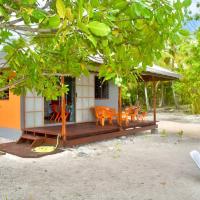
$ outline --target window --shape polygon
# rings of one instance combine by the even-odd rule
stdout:
[[[5,90],[5,91],[0,93],[0,100],[8,100],[9,98],[9,90]]]
[[[108,81],[103,81],[103,78],[101,78],[101,79],[96,76],[95,77],[95,98],[98,99],[108,99],[109,97],[109,85]]]

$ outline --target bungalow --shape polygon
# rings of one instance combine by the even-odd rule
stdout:
[[[67,109],[70,114],[67,119],[68,123],[76,123],[91,122],[95,120],[93,113],[91,110],[92,107],[97,106],[107,106],[112,107],[118,110],[118,89],[116,85],[111,81],[104,82],[103,85],[101,80],[97,77],[97,73],[91,73],[88,77],[82,76],[77,78],[65,77],[65,83],[69,85],[69,92],[66,97],[67,103]],[[24,96],[17,96],[8,90],[0,100],[0,127],[14,128],[19,129],[47,126],[51,126],[57,124],[61,124],[60,120],[51,120],[52,106],[53,101],[49,101],[33,92],[29,92]],[[179,75],[173,72],[155,65],[152,67],[147,67],[145,71],[142,74],[142,81],[162,81],[178,79],[181,77]],[[61,105],[61,100],[59,97],[57,104]]]
[[[41,96],[39,96],[34,92],[29,92],[24,96],[16,96],[10,90],[6,91],[4,96],[0,100],[0,127],[13,128],[23,130],[22,135],[16,144],[27,142],[31,144],[31,147],[37,146],[43,143],[51,144],[55,144],[57,136],[61,135],[64,143],[62,144],[70,146],[117,137],[142,131],[147,130],[155,131],[157,127],[156,112],[156,93],[155,86],[156,81],[166,81],[180,79],[179,75],[169,70],[154,65],[151,67],[147,67],[145,71],[142,73],[140,81],[149,82],[150,80],[153,84],[153,91],[154,95],[153,104],[154,111],[153,116],[153,121],[135,121],[125,125],[121,124],[121,89],[116,86],[112,81],[108,81],[102,82],[102,80],[98,78],[98,72],[91,72],[89,76],[82,76],[74,78],[67,76],[61,76],[61,83],[69,85],[69,90],[67,95],[63,95],[55,101],[51,100],[50,101]],[[107,125],[103,127],[95,125],[95,117],[92,108],[96,106],[106,106],[114,108],[118,112],[119,124]],[[102,60],[97,57],[91,57],[90,59],[101,64]],[[0,61],[2,62],[1,56],[0,54]],[[8,145],[8,153],[10,148]]]
[[[153,113],[153,121],[133,121],[127,124],[121,124],[121,88],[119,88],[111,81],[101,82],[103,81],[97,77],[98,73],[92,72],[88,77],[82,76],[74,78],[67,76],[61,76],[61,83],[69,85],[69,90],[67,95],[63,95],[56,101],[49,101],[33,92],[29,92],[24,96],[17,96],[8,90],[0,100],[0,127],[13,128],[22,130],[22,135],[16,143],[0,144],[0,150],[22,157],[37,157],[44,154],[33,153],[31,149],[42,144],[58,144],[58,136],[62,135],[62,139],[58,145],[71,146],[108,139],[109,139],[147,130],[156,131],[158,127],[156,117],[156,91],[155,86],[157,81],[167,81],[179,79],[179,75],[169,70],[168,70],[155,65],[151,67],[147,67],[145,71],[142,73],[140,81],[149,82],[150,80],[153,84],[153,92],[154,96],[153,103],[154,112]],[[118,113],[119,120],[119,124],[115,123],[111,125],[106,124],[104,127],[95,125],[95,117],[92,108],[96,106],[106,106],[115,108]],[[57,108],[60,110],[55,110]]]

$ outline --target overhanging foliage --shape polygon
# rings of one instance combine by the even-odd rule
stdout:
[[[187,14],[185,8],[191,4],[190,0],[179,1],[161,0],[148,1],[144,0],[139,1],[113,0],[99,1],[95,0],[91,1],[79,0],[47,0],[45,5],[41,7],[36,0],[24,0],[20,1],[4,0],[0,0],[0,40],[6,54],[7,63],[1,67],[6,68],[6,70],[2,70],[2,75],[0,81],[0,88],[6,85],[11,73],[15,72],[9,84],[12,86],[17,81],[24,80],[11,89],[17,94],[21,94],[26,93],[27,89],[34,90],[46,97],[50,99],[55,98],[60,95],[62,91],[67,91],[66,87],[62,88],[59,83],[59,77],[52,75],[57,74],[68,74],[72,76],[88,75],[90,70],[94,69],[95,64],[88,59],[89,55],[103,54],[104,64],[99,67],[99,74],[106,79],[113,79],[118,78],[116,84],[130,85],[136,82],[136,78],[143,68],[137,68],[140,64],[144,69],[146,65],[152,65],[153,61],[161,56],[160,51],[164,48],[168,41],[175,41],[181,32],[182,23],[185,16]]]

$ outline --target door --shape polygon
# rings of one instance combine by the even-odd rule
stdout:
[[[58,117],[52,113],[59,113],[60,116],[61,112],[61,97],[58,97],[57,100],[45,100],[44,103],[44,120],[45,124],[52,124],[61,123],[61,117],[56,118]],[[75,122],[75,79],[71,77],[65,77],[65,85],[68,85],[68,92],[65,96],[66,100],[66,110],[69,114],[69,116],[67,118],[67,122]],[[54,108],[55,110],[52,109]]]

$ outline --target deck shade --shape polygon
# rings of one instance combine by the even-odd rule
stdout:
[[[180,79],[181,77],[180,75],[172,71],[165,68],[163,68],[157,65],[153,65],[152,67],[148,66],[147,66],[145,71],[143,73],[142,71],[141,77],[141,81],[146,81],[144,82],[153,81],[167,81]]]

